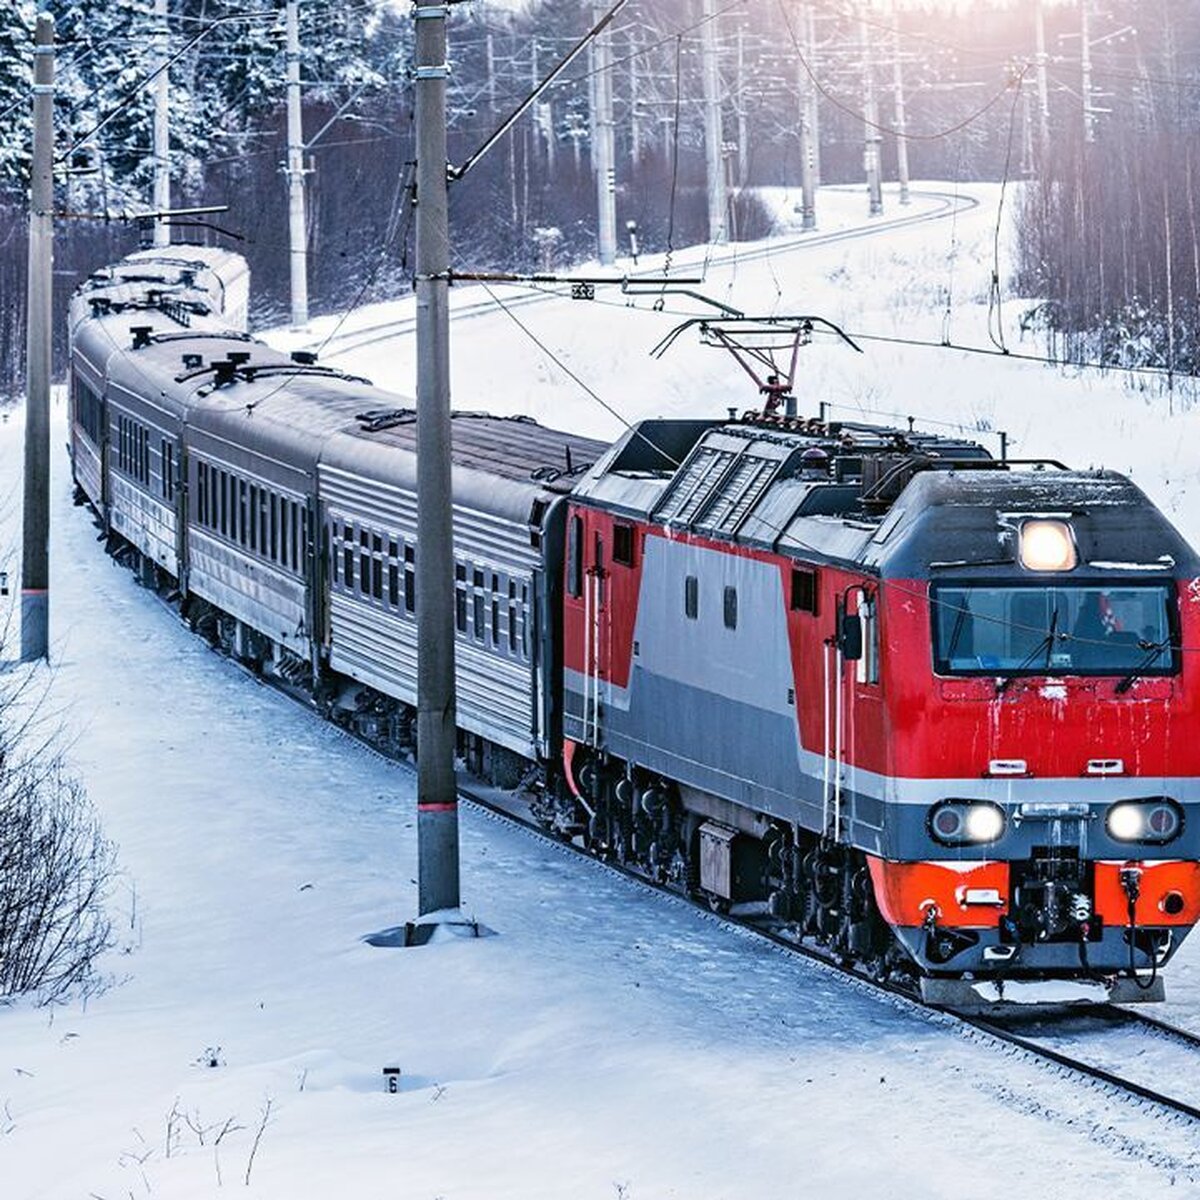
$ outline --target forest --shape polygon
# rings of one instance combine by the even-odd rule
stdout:
[[[1194,132],[1200,91],[1200,17],[1172,0],[1118,0],[1101,11],[1095,0],[998,0],[951,12],[933,0],[892,6],[829,0],[631,0],[611,25],[617,229],[634,220],[643,250],[662,251],[708,238],[701,39],[711,23],[719,59],[722,147],[733,237],[746,241],[770,232],[753,190],[765,185],[800,185],[800,107],[812,97],[821,183],[862,182],[867,142],[879,147],[885,178],[895,178],[900,127],[913,179],[1021,183],[1015,290],[1042,303],[1034,315],[1055,354],[1108,363],[1148,363],[1196,371],[1200,260],[1196,237]],[[150,206],[152,89],[145,83],[165,45],[171,54],[172,207],[227,206],[225,213],[178,221],[178,237],[236,246],[252,263],[256,324],[286,320],[288,301],[283,32],[280,7],[243,8],[217,0],[171,0],[166,31],[156,26],[151,0],[75,0],[46,5],[57,21],[55,311],[86,272],[139,245],[137,214]],[[300,0],[310,294],[315,314],[403,293],[411,277],[413,147],[410,18],[405,6],[381,0]],[[562,268],[596,254],[596,188],[592,164],[593,73],[586,53],[564,71],[474,169],[452,187],[452,236],[458,270]],[[583,0],[474,1],[452,7],[449,159],[465,160],[578,42],[607,6]],[[0,394],[21,387],[32,4],[7,0],[0,25],[0,283]]]

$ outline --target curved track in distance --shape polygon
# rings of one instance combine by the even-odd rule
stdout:
[[[804,249],[857,240],[947,218],[979,207],[980,201],[973,196],[935,191],[914,191],[913,195],[936,201],[936,207],[909,215],[877,220],[874,224],[824,233],[808,233],[763,244],[753,243],[746,248],[723,249],[706,257],[700,265],[705,269],[745,264]],[[315,341],[302,348],[320,352],[324,358],[331,359],[415,333],[417,319],[413,314],[330,335],[325,341]],[[496,311],[497,302],[490,297],[451,308],[451,323],[486,316]],[[512,309],[567,298],[560,291],[538,290],[504,300],[505,307]],[[664,281],[658,271],[644,270],[627,273],[628,280],[649,284]],[[679,269],[687,270],[691,264],[684,262]],[[562,286],[569,286],[569,280],[564,280]]]

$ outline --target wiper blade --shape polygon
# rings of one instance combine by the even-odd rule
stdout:
[[[1157,643],[1139,641],[1138,646],[1146,652],[1145,657],[1125,676],[1118,682],[1115,688],[1115,694],[1123,694],[1128,691],[1146,669],[1151,666],[1154,662],[1169,645],[1169,637]]]
[[[1047,633],[1040,641],[1013,670],[1012,674],[998,680],[996,694],[1000,695],[1004,693],[1019,673],[1028,668],[1041,653],[1045,652],[1045,669],[1049,672],[1052,653],[1056,638],[1060,636],[1057,632],[1059,611],[1056,605],[1053,611]]]

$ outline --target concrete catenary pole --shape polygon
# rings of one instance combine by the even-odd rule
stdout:
[[[1080,0],[1081,77],[1081,92],[1084,140],[1089,143],[1094,141],[1094,115],[1092,103],[1092,75],[1090,25],[1090,17],[1088,0]]]
[[[29,224],[27,302],[26,409],[23,496],[23,550],[21,596],[21,658],[24,663],[48,658],[49,590],[49,428],[51,352],[53,236],[53,180],[54,20],[43,12],[37,18],[35,33],[33,103],[33,153]]]
[[[453,521],[452,517],[448,291],[449,255],[446,101],[448,75],[446,26],[447,4],[415,4],[415,111],[416,129],[417,483],[418,783],[418,904],[420,916],[460,907],[457,795],[454,768],[456,736]]]
[[[1044,157],[1047,151],[1049,142],[1049,95],[1045,33],[1044,0],[1036,0],[1035,15],[1037,82],[1039,113],[1039,152]]]
[[[289,201],[289,245],[291,308],[291,323],[295,329],[308,324],[307,237],[305,201],[303,126],[302,121],[298,0],[286,0],[287,155],[286,175]]]
[[[810,73],[813,69],[812,58],[811,28],[808,19],[808,11],[801,11],[800,36],[804,46],[804,60],[797,62],[799,117],[798,127],[801,174],[801,209],[803,230],[816,229],[817,145],[813,120],[815,111],[815,87]]]
[[[615,185],[615,139],[614,134],[611,32],[607,27],[594,39],[592,51],[593,72],[592,81],[593,111],[593,163],[597,192],[599,261],[607,266],[614,264],[616,253]],[[606,7],[602,0],[597,0],[593,7],[597,23],[605,15]]]
[[[819,98],[817,89],[810,78],[808,123],[810,134],[810,141],[812,152],[814,184],[817,188],[821,185],[820,123]],[[818,45],[815,4],[809,2],[806,6],[807,11],[806,32],[806,55],[814,76],[819,76],[818,65]]]
[[[893,84],[897,162],[899,190],[899,204],[906,205],[910,204],[910,188],[905,91],[901,54],[900,36],[898,28],[894,33]]]
[[[879,123],[874,78],[874,66],[868,25],[865,16],[860,21],[860,41],[862,57],[864,96],[864,161],[869,197],[869,214],[874,216],[883,212]]]
[[[745,27],[739,26],[737,32],[737,80],[736,103],[737,125],[737,187],[744,190],[748,182],[749,166],[749,150],[745,51]]]
[[[170,210],[170,145],[169,100],[170,88],[169,71],[164,69],[155,79],[154,102],[153,147],[154,175],[152,209],[159,214]],[[154,38],[156,67],[163,67],[169,56],[168,0],[155,0],[155,21]],[[160,217],[154,221],[152,242],[156,248],[170,245],[170,228],[165,219]]]
[[[716,0],[703,0],[703,22],[701,26],[703,62],[703,86],[705,117],[705,137],[709,241],[714,244],[728,241],[728,204],[725,171],[722,114],[722,102],[719,73]]]

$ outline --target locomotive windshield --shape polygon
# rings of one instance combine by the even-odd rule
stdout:
[[[935,663],[938,674],[1055,674],[1059,675],[1168,674],[1177,670],[1177,653],[1173,646],[1175,595],[1170,585],[1071,585],[1041,586],[1010,586],[942,585],[932,590]]]

